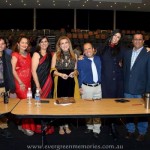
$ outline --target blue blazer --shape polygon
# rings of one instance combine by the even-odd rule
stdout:
[[[94,84],[92,83],[94,83],[93,79],[93,75],[91,65],[92,61],[85,56],[84,55],[84,59],[82,60],[78,60],[77,65],[77,69],[79,73],[78,79],[79,83],[79,87],[81,87],[82,83]],[[98,77],[98,83],[102,82],[101,81],[101,62],[100,57],[96,56],[94,56],[94,61],[97,69]]]
[[[147,52],[147,51],[144,47],[139,54],[131,70],[130,69],[131,62],[132,50],[129,50],[125,52],[124,59],[124,63],[123,61],[124,67],[123,66],[124,71],[124,92],[126,93],[138,95],[142,94],[146,92],[150,92],[150,52]]]

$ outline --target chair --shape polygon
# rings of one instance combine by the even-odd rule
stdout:
[[[67,33],[66,35],[71,41],[72,43],[72,33]]]
[[[83,35],[85,43],[86,42],[87,42],[89,38],[89,37],[88,33],[84,33]]]
[[[127,29],[126,34],[131,34],[130,30],[128,30]]]

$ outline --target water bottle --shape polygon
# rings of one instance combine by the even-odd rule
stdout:
[[[38,108],[40,105],[40,93],[38,89],[37,88],[35,95],[35,104]]]
[[[32,100],[31,102],[32,97],[32,93],[31,88],[28,88],[27,95],[27,100],[28,104],[32,104]]]
[[[145,93],[144,96],[144,105],[146,109],[150,109],[150,93]]]

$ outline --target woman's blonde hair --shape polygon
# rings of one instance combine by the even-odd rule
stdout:
[[[73,58],[75,61],[76,57],[75,59],[75,53],[74,53],[70,39],[66,36],[62,36],[60,37],[59,38],[56,44],[56,56],[58,60],[61,58],[62,50],[60,47],[60,44],[61,40],[66,39],[68,41],[69,45],[69,50],[68,50],[70,54],[72,60]]]

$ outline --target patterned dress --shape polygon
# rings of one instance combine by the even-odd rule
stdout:
[[[73,97],[74,95],[74,91],[75,83],[74,78],[70,78],[70,77],[66,80],[60,77],[58,77],[57,90],[57,96],[60,97]],[[68,75],[72,72],[74,71],[75,65],[75,60],[72,60],[70,57],[70,53],[68,52],[63,52],[61,55],[61,59],[56,61],[56,67],[58,71],[58,72],[63,73]]]

